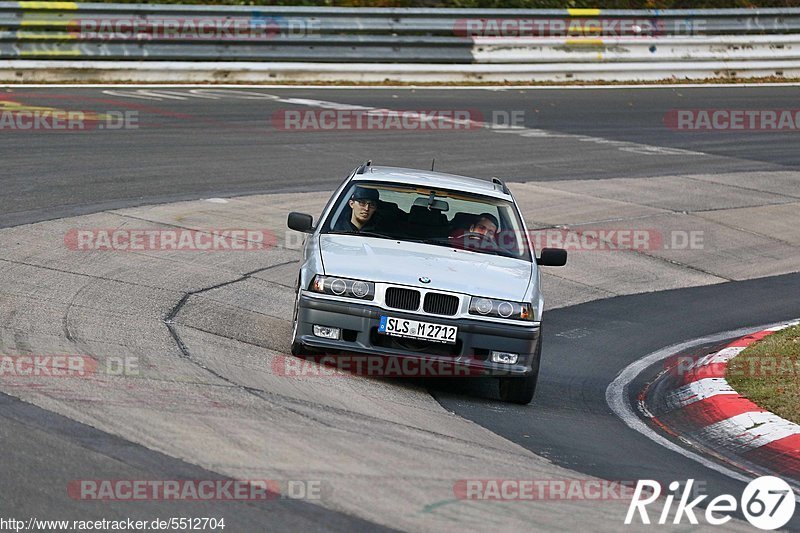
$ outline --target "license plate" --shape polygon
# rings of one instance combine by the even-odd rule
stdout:
[[[384,334],[392,336],[419,339],[442,343],[455,344],[458,327],[397,318],[385,316],[381,316],[378,332]]]

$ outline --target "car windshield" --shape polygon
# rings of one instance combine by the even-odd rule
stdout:
[[[322,227],[322,233],[355,233],[365,236],[415,242],[468,250],[484,254],[499,255],[531,261],[531,256],[524,233],[524,228],[513,203],[499,198],[417,186],[371,182],[353,182],[343,191]]]

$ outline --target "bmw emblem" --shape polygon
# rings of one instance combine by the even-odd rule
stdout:
[[[431,282],[431,279],[427,277],[421,277],[420,276],[419,281],[426,284]]]

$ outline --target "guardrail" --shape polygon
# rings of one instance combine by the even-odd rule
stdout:
[[[574,70],[570,65],[619,63],[628,65],[653,64],[649,70],[660,71],[656,63],[686,64],[688,71],[707,71],[713,61],[712,75],[731,75],[724,62],[736,62],[736,74],[745,74],[751,70],[781,76],[800,67],[800,8],[648,11],[580,9],[558,10],[492,10],[458,9],[277,7],[78,3],[74,2],[0,2],[0,60],[39,60],[111,62],[177,62],[337,64],[451,64],[548,65],[551,72],[557,63]],[[597,72],[610,70],[602,66]]]

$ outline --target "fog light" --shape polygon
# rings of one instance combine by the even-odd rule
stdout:
[[[313,331],[314,335],[320,337],[329,339],[338,340],[340,336],[340,328],[329,327],[325,326],[313,325]]]
[[[506,352],[495,351],[491,351],[491,361],[495,363],[510,364],[516,364],[519,358],[518,354]]]

